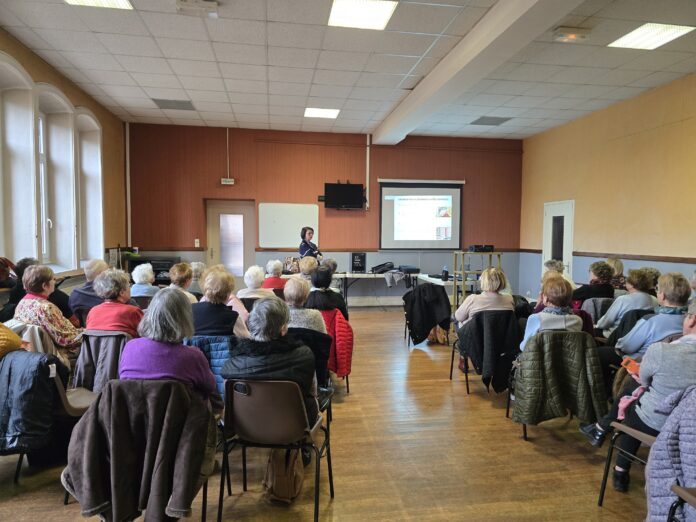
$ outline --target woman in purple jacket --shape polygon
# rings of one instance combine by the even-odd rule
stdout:
[[[124,348],[120,363],[119,378],[125,380],[131,379],[154,380],[176,380],[182,382],[206,398],[215,391],[216,385],[214,376],[204,355],[199,349],[182,345],[183,338],[193,336],[194,330],[191,305],[186,295],[176,288],[165,288],[155,294],[138,328],[140,338],[129,341]]]

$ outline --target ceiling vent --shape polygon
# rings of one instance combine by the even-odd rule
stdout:
[[[217,20],[218,16],[218,2],[214,0],[177,0],[176,3],[178,13],[191,16],[212,18]]]
[[[498,126],[510,120],[512,118],[483,116],[472,122],[471,121],[470,125],[495,126]]]
[[[196,110],[191,101],[189,100],[177,100],[155,99],[151,100],[156,104],[158,108],[163,109],[185,110],[194,111]]]

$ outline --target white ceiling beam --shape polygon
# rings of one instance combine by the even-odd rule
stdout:
[[[373,144],[397,144],[431,115],[455,100],[482,80],[579,5],[584,0],[499,0],[479,22],[452,50],[383,121],[373,134]]]

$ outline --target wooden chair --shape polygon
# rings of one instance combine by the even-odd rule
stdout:
[[[646,446],[651,447],[657,438],[630,427],[624,425],[619,422],[612,422],[611,426],[614,430],[607,454],[603,476],[598,499],[598,506],[602,507],[607,482],[612,460],[613,453],[615,448],[628,459],[633,462],[639,463],[645,466],[646,461],[630,453],[625,451],[620,448],[616,447],[616,443],[619,437],[623,435],[628,435],[638,440]]]
[[[222,511],[225,477],[229,468],[229,452],[237,445],[242,446],[243,491],[247,491],[246,451],[248,447],[275,448],[290,450],[312,449],[315,454],[314,522],[318,521],[319,509],[320,459],[326,457],[331,498],[334,498],[334,491],[330,449],[330,433],[323,423],[321,415],[313,424],[309,422],[302,395],[298,383],[287,381],[261,381],[227,380],[225,384],[225,414],[222,469],[221,468],[218,513],[218,521],[222,521]],[[324,439],[321,445],[317,445],[317,437],[320,431],[324,433]]]

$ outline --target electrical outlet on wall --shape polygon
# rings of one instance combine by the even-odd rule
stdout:
[[[200,242],[199,238],[195,238],[194,241],[194,247],[196,248],[200,248]]]

